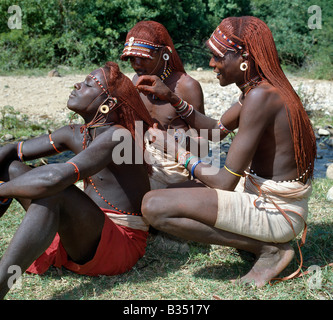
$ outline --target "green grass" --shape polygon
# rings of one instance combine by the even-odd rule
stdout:
[[[274,286],[267,285],[260,289],[231,284],[230,279],[243,275],[252,267],[251,257],[232,248],[202,245],[198,243],[190,243],[190,249],[188,253],[182,254],[173,250],[161,249],[158,241],[150,238],[145,255],[132,270],[121,275],[93,277],[77,275],[64,269],[61,276],[53,267],[42,276],[23,274],[22,279],[22,286],[7,293],[6,300],[35,300],[52,299],[69,300],[162,300],[166,299],[195,300],[208,300],[216,298],[227,300],[333,300],[333,269],[328,267],[321,268],[321,276],[322,280],[320,288],[309,288],[309,282],[313,274],[309,274],[299,278],[275,284]],[[312,265],[323,266],[333,261],[332,224],[332,204],[327,201],[325,196],[333,181],[326,179],[316,179],[313,185],[313,193],[309,202],[308,234],[306,244],[303,248],[304,264],[307,268]],[[18,203],[14,201],[8,211],[0,220],[0,255],[2,255],[24,214]],[[295,258],[281,275],[285,276],[296,270],[298,266]]]
[[[81,276],[63,269],[61,276],[53,267],[42,276],[24,274],[22,278],[22,287],[10,291],[5,298],[9,300],[41,300],[45,299],[76,300],[162,300],[166,299],[197,300],[207,300],[217,298],[228,300],[306,300],[333,299],[333,272],[332,268],[325,267],[321,269],[322,282],[319,289],[310,289],[309,282],[313,274],[285,282],[278,283],[273,286],[267,285],[260,289],[231,284],[229,280],[243,275],[249,271],[253,263],[250,256],[231,248],[202,245],[198,243],[189,243],[189,253],[183,254],[170,249],[161,249],[160,242],[151,237],[148,242],[146,254],[131,271],[118,276],[103,276],[97,277]],[[326,200],[327,191],[333,185],[332,180],[324,179],[316,179],[313,184],[313,193],[309,202],[308,233],[306,244],[303,248],[304,266],[308,267],[312,265],[324,266],[333,261],[332,225],[333,223],[332,204]],[[10,133],[16,138],[24,136],[31,137],[47,132],[48,124],[39,123],[37,128],[25,118],[7,106],[4,110],[0,110],[3,132]],[[24,211],[18,203],[14,200],[7,212],[0,220],[0,256],[2,256],[24,215]],[[330,123],[331,117],[321,113],[315,115],[313,120],[316,125],[324,125]],[[295,258],[281,275],[289,275],[299,267]],[[296,250],[296,242],[293,245]]]

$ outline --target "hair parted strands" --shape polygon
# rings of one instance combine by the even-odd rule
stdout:
[[[165,50],[168,46],[171,50],[164,51],[169,54],[170,57],[169,64],[172,70],[180,72],[185,73],[184,67],[182,62],[175,48],[172,40],[166,28],[161,24],[157,22],[153,21],[140,21],[129,31],[126,38],[126,42],[128,42],[130,38],[134,37],[135,40],[147,41],[157,46],[164,46],[160,50]]]
[[[313,177],[314,163],[316,155],[316,140],[310,120],[304,108],[300,99],[282,70],[272,33],[266,24],[261,20],[255,17],[249,16],[231,17],[224,19],[218,27],[219,31],[223,33],[227,37],[242,47],[239,51],[242,54],[246,53],[248,60],[252,59],[255,63],[256,70],[272,85],[278,89],[285,102],[285,106],[287,111],[294,147],[295,158],[299,176],[306,172],[306,177]],[[249,67],[245,74],[245,81],[249,81],[251,72],[249,63]],[[224,46],[217,47],[223,53],[227,52]],[[215,29],[213,35],[217,34]]]

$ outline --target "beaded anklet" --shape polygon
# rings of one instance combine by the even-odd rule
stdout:
[[[106,203],[117,211],[123,214],[131,215],[136,216],[142,216],[142,214],[140,213],[133,213],[125,211],[122,210],[118,208],[112,204],[107,200],[103,197],[103,195],[99,192],[97,188],[93,182],[91,177],[87,178],[93,187],[95,191],[105,203]]]

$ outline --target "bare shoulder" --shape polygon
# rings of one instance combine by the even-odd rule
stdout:
[[[201,87],[200,83],[189,75],[185,73],[183,73],[179,78],[175,89],[175,93],[181,97],[184,100],[193,105],[194,109],[195,109],[203,113],[204,113],[204,103],[202,87]]]
[[[246,96],[243,102],[243,106],[241,110],[241,114],[253,117],[272,116],[278,112],[283,108],[284,110],[284,102],[279,91],[273,86],[267,83],[252,89]]]
[[[179,78],[177,85],[177,88],[180,89],[190,90],[191,89],[198,90],[202,90],[199,81],[196,80],[186,73],[183,73]]]

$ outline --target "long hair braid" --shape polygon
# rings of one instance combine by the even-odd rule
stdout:
[[[242,17],[230,17],[223,20],[218,28],[229,38],[241,46],[242,46],[241,54],[246,53],[248,59],[253,59],[257,71],[272,85],[278,89],[285,102],[294,147],[295,159],[297,165],[298,177],[306,172],[306,177],[313,178],[314,162],[316,155],[316,140],[310,120],[299,97],[295,91],[281,68],[275,43],[271,32],[267,25],[261,20],[252,16],[246,16]],[[245,74],[246,81],[250,80],[251,71],[249,67]]]

